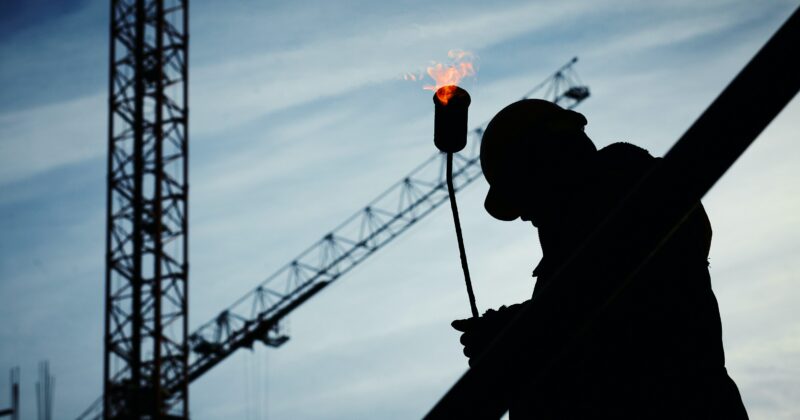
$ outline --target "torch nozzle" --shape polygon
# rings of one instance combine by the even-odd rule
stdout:
[[[434,134],[434,143],[439,150],[446,153],[455,153],[463,149],[466,145],[467,138],[468,108],[471,102],[470,95],[464,89],[454,85],[439,88],[432,98],[435,105]]]

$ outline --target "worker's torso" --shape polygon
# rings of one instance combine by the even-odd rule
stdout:
[[[703,207],[699,203],[696,209],[605,312],[591,337],[540,381],[520,386],[511,400],[511,418],[564,419],[607,418],[628,419],[719,418],[746,419],[747,415],[736,387],[725,371],[719,310],[711,286],[707,261],[711,238],[711,227]],[[614,144],[598,152],[597,158],[587,173],[586,182],[566,201],[559,222],[539,229],[543,258],[536,270],[537,282],[531,304],[537,304],[536,296],[553,278],[554,273],[647,171],[658,161],[641,148],[627,144]],[[598,289],[591,282],[603,282],[602,278],[587,268],[575,280],[576,286],[567,301],[555,304],[580,308],[580,302],[593,300],[595,296],[580,296]],[[550,338],[532,346],[548,346],[547,340],[569,340],[558,328],[553,328]],[[648,223],[648,215],[643,215],[627,225],[633,228]],[[535,352],[533,357],[547,358],[549,351]],[[559,313],[569,315],[569,309]]]
[[[601,329],[584,353],[584,360],[575,360],[576,368],[605,375],[672,374],[681,374],[691,370],[724,367],[719,310],[710,283],[707,260],[711,237],[710,223],[703,208],[700,204],[681,227],[653,258],[611,307]],[[577,189],[566,203],[558,224],[539,229],[544,258],[537,270],[537,290],[547,283],[552,272],[561,265],[657,160],[642,149],[626,144],[615,144],[599,151],[582,188]],[[578,281],[588,287],[593,282],[604,280],[587,270]],[[648,215],[643,215],[632,226],[648,223]],[[576,288],[577,295],[593,287]]]

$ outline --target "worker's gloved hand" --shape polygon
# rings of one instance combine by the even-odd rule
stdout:
[[[502,306],[497,310],[487,310],[484,315],[478,318],[471,318],[452,321],[451,326],[455,329],[462,332],[460,341],[464,347],[463,353],[469,358],[469,365],[472,366],[474,359],[485,351],[499,332],[513,319],[521,308],[523,304],[517,304],[509,307]]]

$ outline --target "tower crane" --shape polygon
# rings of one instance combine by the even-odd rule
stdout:
[[[104,387],[100,404],[104,418],[188,418],[188,327],[188,72],[188,0],[111,0],[107,181],[104,361]]]
[[[445,177],[445,154],[435,153],[358,211],[259,284],[251,291],[220,312],[213,318],[188,335],[188,366],[185,380],[177,376],[163,384],[163,392],[167,395],[182,391],[184,384],[192,382],[241,348],[252,348],[256,341],[272,347],[281,347],[289,338],[281,327],[281,322],[294,310],[323,289],[340,278],[447,201],[448,195]],[[541,97],[571,110],[591,95],[588,87],[583,85],[573,67],[579,58],[575,57],[525,94],[522,98]],[[469,144],[463,151],[454,155],[453,176],[455,192],[460,191],[482,175],[479,159],[480,142],[487,122],[469,132]],[[103,417],[102,396],[77,418],[91,419]]]

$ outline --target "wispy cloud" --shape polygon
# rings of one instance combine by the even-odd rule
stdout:
[[[0,185],[19,180],[64,165],[79,162],[102,155],[107,152],[107,142],[105,134],[105,95],[92,95],[65,102],[42,106],[29,110],[0,114],[0,181]]]
[[[218,133],[232,126],[279,109],[299,105],[346,92],[367,89],[372,85],[397,78],[403,71],[412,70],[432,59],[443,57],[449,46],[462,46],[468,49],[479,49],[511,37],[546,26],[566,15],[585,12],[576,6],[558,6],[554,3],[538,3],[476,13],[457,10],[446,19],[422,23],[398,22],[382,28],[345,37],[318,41],[283,50],[272,51],[210,65],[195,71],[196,84],[204,87],[195,96],[200,103],[214,103],[211,98],[227,98],[212,109],[198,109],[199,130],[203,132]]]

